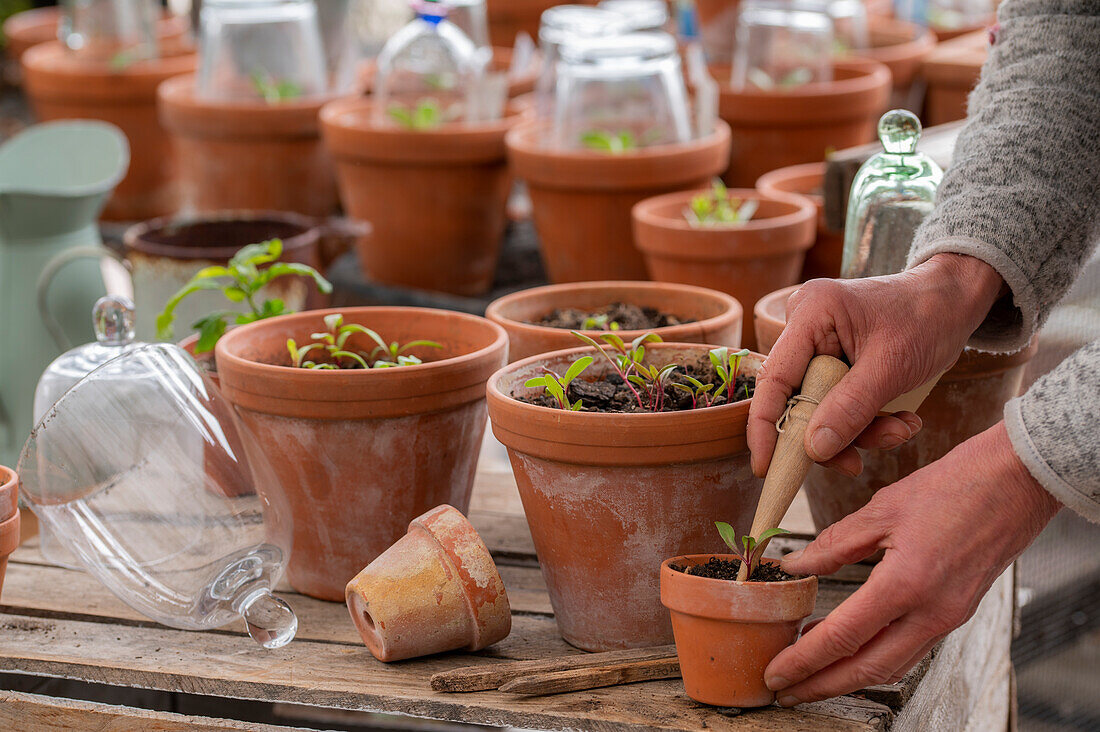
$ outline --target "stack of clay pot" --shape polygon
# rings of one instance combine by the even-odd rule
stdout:
[[[3,581],[6,570],[9,555],[17,548],[20,542],[20,513],[18,507],[19,477],[15,472],[0,465],[0,591],[2,591]]]

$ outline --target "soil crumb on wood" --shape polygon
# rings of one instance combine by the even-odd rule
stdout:
[[[617,330],[648,330],[694,322],[692,319],[687,319],[652,308],[617,302],[603,307],[585,310],[572,308],[564,308],[556,309],[539,319],[530,323],[535,325],[574,330],[583,330],[587,321],[589,330],[610,330],[612,322],[618,325]],[[590,319],[602,324],[593,328]]]
[[[735,580],[742,564],[739,560],[727,560],[711,557],[706,563],[688,567],[670,565],[671,569],[695,576],[725,580]],[[754,571],[748,581],[771,582],[791,581],[799,578],[785,572],[776,565],[761,563]]]

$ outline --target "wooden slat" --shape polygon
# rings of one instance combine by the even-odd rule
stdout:
[[[674,656],[670,658],[661,658],[621,663],[615,665],[557,671],[531,675],[512,680],[500,687],[501,692],[528,696],[549,695],[656,680],[681,678],[679,660]]]

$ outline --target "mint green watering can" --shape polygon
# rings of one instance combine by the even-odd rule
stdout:
[[[97,259],[110,254],[103,246],[96,221],[109,195],[129,166],[129,146],[123,133],[112,125],[98,121],[68,120],[34,125],[0,145],[0,464],[14,465],[20,448],[31,430],[34,389],[41,373],[68,345],[94,340],[91,317],[94,302],[106,292]]]

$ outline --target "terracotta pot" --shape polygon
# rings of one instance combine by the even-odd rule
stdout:
[[[861,451],[864,463],[864,472],[858,478],[849,478],[816,465],[812,467],[804,485],[814,522],[819,531],[864,506],[879,489],[895,482],[945,455],[958,444],[989,428],[1002,419],[1004,404],[1020,392],[1026,366],[1037,349],[1037,341],[1016,354],[991,354],[966,349],[956,364],[944,374],[917,411],[924,425],[918,435],[897,449],[889,451]],[[797,286],[774,293],[757,304],[755,315],[762,348],[773,345],[784,325],[786,301]],[[766,333],[771,343],[763,343]]]
[[[689,566],[706,563],[714,554],[695,554],[667,559],[661,566],[661,601],[670,611],[685,690],[689,697],[701,703],[724,707],[758,707],[773,704],[776,695],[764,684],[764,672],[770,661],[797,638],[803,620],[813,612],[817,590],[817,578],[813,576],[782,582],[739,582],[694,576],[672,569],[670,565]],[[718,555],[719,559],[736,560],[733,555]],[[776,560],[764,559],[765,563],[779,564]]]
[[[816,241],[807,253],[799,281],[819,278],[839,278],[843,254],[844,232],[831,230],[826,223],[823,190],[826,163],[809,163],[775,170],[760,177],[756,182],[756,188],[764,194],[775,197],[793,193],[810,199],[818,209]]]
[[[130,227],[123,236],[124,255],[131,266],[136,312],[135,324],[138,340],[156,340],[156,318],[169,298],[191,279],[196,272],[208,266],[225,266],[242,246],[275,238],[283,241],[283,254],[280,261],[298,263],[320,268],[320,229],[313,221],[294,214],[270,212],[227,212],[181,219],[156,219]],[[271,297],[282,299],[290,311],[298,311],[319,303],[312,279],[301,277],[285,277],[274,281],[260,293],[258,302]],[[177,306],[177,332],[190,329],[193,322],[217,310],[248,311],[247,305],[228,303],[221,292],[196,292]]]
[[[58,41],[36,45],[24,54],[22,62],[24,86],[34,114],[41,121],[60,119],[97,119],[117,125],[127,137],[131,150],[129,171],[110,198],[101,217],[108,220],[141,220],[170,214],[179,209],[182,201],[177,172],[177,163],[167,134],[158,121],[156,107],[157,86],[166,78],[193,71],[197,58],[191,54],[137,62],[117,72],[106,65],[88,65],[69,54]]]
[[[773,292],[758,300],[754,308],[754,323],[759,351],[764,354],[768,354],[777,340],[785,325],[787,299],[802,285],[797,284]]]
[[[346,601],[353,621],[369,650],[380,661],[389,662],[454,650],[478,651],[506,637],[511,630],[511,611],[505,588],[488,549],[474,528],[461,512],[447,504],[433,509],[411,521],[407,533],[360,572],[346,587]]]
[[[735,37],[739,4],[739,0],[695,0],[695,9],[700,41],[709,60],[718,63],[732,63],[735,44]]]
[[[866,143],[874,139],[877,120],[888,104],[891,82],[890,69],[876,61],[848,58],[834,62],[834,81],[807,84],[784,91],[734,90],[729,86],[730,66],[711,66],[711,73],[720,83],[719,116],[730,125],[732,132],[730,166],[724,177],[731,186],[749,187],[763,174],[782,167],[825,160],[828,150],[840,150]]]
[[[981,69],[988,55],[989,45],[988,33],[982,30],[940,44],[928,55],[922,66],[921,73],[927,85],[924,120],[927,125],[937,125],[966,118],[969,94],[979,81]]]
[[[321,599],[342,601],[348,580],[403,535],[410,519],[444,502],[466,512],[485,425],[485,381],[506,359],[507,336],[502,329],[480,317],[453,312],[399,307],[357,307],[280,316],[236,328],[221,338],[215,351],[222,392],[235,407],[243,425],[249,461],[266,460],[280,480],[272,489],[283,492],[294,513],[293,552],[286,572],[296,590]],[[310,334],[324,329],[323,315],[342,312],[346,323],[358,323],[374,329],[389,341],[434,340],[444,345],[443,349],[416,349],[412,352],[429,362],[419,366],[374,370],[320,371],[290,368],[285,341],[310,342]],[[352,348],[370,351],[372,342],[358,334],[348,342]]]
[[[867,12],[870,17],[878,17],[891,18],[894,14],[894,9],[893,0],[865,0],[865,4]]]
[[[688,191],[651,198],[636,205],[633,211],[637,246],[644,254],[648,271],[654,280],[685,283],[720,290],[732,295],[747,308],[752,308],[758,299],[777,288],[798,282],[806,251],[814,244],[816,209],[810,200],[791,194],[774,199],[751,189],[733,189],[730,194],[744,200],[756,200],[760,204],[753,219],[740,226],[693,227],[682,215],[692,198],[705,191]],[[751,324],[746,323],[741,343],[750,349],[755,348],[756,339]]]
[[[742,532],[748,530],[762,485],[751,473],[745,435],[749,401],[696,410],[655,414],[603,414],[561,411],[519,402],[512,395],[536,392],[523,386],[526,380],[541,373],[544,366],[564,373],[569,364],[592,350],[583,348],[553,352],[514,363],[495,374],[488,383],[488,406],[494,435],[506,446],[561,635],[573,645],[591,652],[671,643],[671,623],[660,602],[658,566],[664,558],[695,550],[720,551],[723,544],[712,523],[721,516]],[[656,344],[647,348],[646,362],[663,364],[705,358],[708,345]],[[756,374],[763,358],[753,354],[742,363],[747,372]],[[603,358],[584,375],[607,368]]]
[[[932,27],[931,30],[935,35],[938,43],[948,42],[969,34],[985,34],[988,38],[988,28],[994,22],[994,18],[990,18],[989,22],[978,23],[956,28],[940,28]]]
[[[20,512],[18,508],[19,476],[12,470],[0,465],[0,590],[1,592],[9,555],[20,545]]]
[[[509,361],[513,362],[536,355],[583,345],[568,329],[536,325],[530,323],[558,308],[599,308],[617,302],[652,308],[693,322],[653,329],[666,342],[699,343],[740,348],[743,308],[736,299],[719,291],[673,283],[605,281],[542,286],[513,293],[493,301],[486,310],[486,318],[502,326],[509,335]],[[635,330],[619,330],[616,334],[628,342],[648,331]],[[597,340],[602,331],[583,331]]]
[[[341,197],[346,210],[355,218],[372,222],[373,236],[361,238],[358,245],[359,260],[365,275],[372,281],[470,296],[480,295],[491,289],[506,221],[505,213],[510,184],[504,140],[506,132],[523,118],[515,109],[501,120],[477,124],[451,123],[432,130],[412,130],[396,125],[375,123],[373,102],[358,97],[334,101],[320,111],[325,143],[336,164]]]
[[[884,17],[871,17],[869,27],[871,47],[860,54],[888,66],[892,76],[892,91],[889,103],[889,108],[903,108],[920,111],[923,93],[921,88],[914,88],[914,83],[923,61],[936,46],[937,40],[933,32],[916,24]]]
[[[550,7],[561,4],[559,0],[486,0],[490,41],[493,46],[512,48],[516,35],[520,32],[526,32],[537,44],[541,14]],[[588,5],[596,5],[596,0],[576,0],[575,4]]]
[[[227,209],[289,211],[311,216],[327,216],[335,212],[338,202],[332,164],[321,142],[318,112],[327,98],[313,98],[269,104],[261,100],[225,102],[198,100],[195,95],[195,76],[190,74],[168,81],[159,88],[157,97],[160,120],[171,136],[179,159],[184,196],[189,205],[199,212]]]
[[[507,135],[508,152],[515,175],[526,181],[533,208],[533,219],[539,237],[541,254],[551,282],[568,282],[602,280],[643,280],[648,278],[643,258],[634,246],[630,210],[638,202],[653,195],[705,185],[725,168],[729,153],[729,127],[719,122],[712,136],[686,143],[648,147],[618,155],[586,150],[556,150],[542,145],[548,128],[536,122],[516,128]]]

